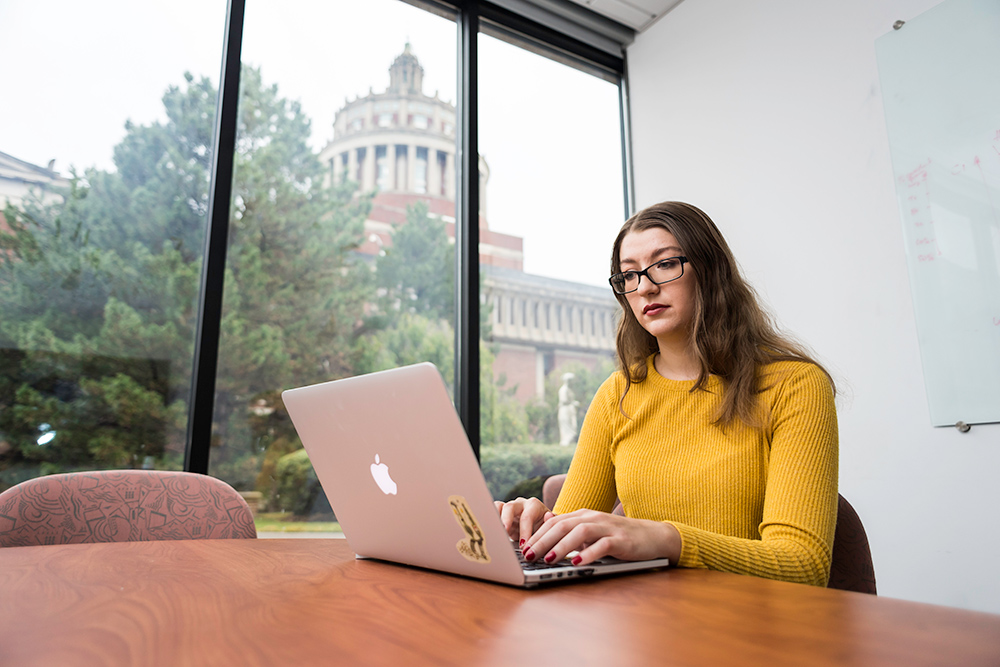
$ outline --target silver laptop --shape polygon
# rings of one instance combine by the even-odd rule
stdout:
[[[285,391],[283,401],[349,544],[359,557],[373,558],[518,586],[532,587],[542,583],[668,566],[669,560],[631,562],[612,559],[575,567],[567,560],[553,564],[525,563],[504,529],[475,456],[437,368],[428,362]]]

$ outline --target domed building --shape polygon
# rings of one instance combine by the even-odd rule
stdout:
[[[375,191],[372,213],[366,223],[366,242],[359,251],[375,256],[382,247],[391,247],[393,228],[406,222],[406,207],[419,201],[427,203],[430,214],[446,222],[449,236],[454,240],[455,204],[456,109],[450,102],[423,93],[423,69],[408,43],[389,68],[389,88],[348,101],[335,115],[332,140],[321,150],[320,158],[328,167],[328,184],[345,180],[357,182],[363,192]],[[544,395],[546,376],[572,362],[591,368],[612,357],[618,305],[609,288],[597,287],[523,273],[523,239],[488,229],[486,207],[489,170],[486,160],[479,156],[479,211],[480,257],[485,301],[492,307],[491,342],[497,346],[493,375],[506,378],[506,387],[516,387],[515,396],[526,403]]]
[[[333,139],[320,151],[320,160],[328,166],[328,177],[333,183],[345,179],[356,182],[364,192],[377,191],[366,227],[367,242],[360,251],[375,255],[381,245],[391,245],[392,227],[405,222],[407,206],[419,201],[427,203],[431,214],[447,222],[450,237],[454,238],[455,204],[456,110],[452,103],[423,93],[423,68],[407,43],[404,50],[391,64],[389,86],[383,93],[369,93],[346,103],[335,115]],[[490,231],[487,226],[485,195],[489,172],[485,159],[480,155],[480,258],[482,264],[522,270],[522,238]]]

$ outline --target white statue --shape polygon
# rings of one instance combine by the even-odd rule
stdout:
[[[567,446],[573,443],[577,435],[577,408],[580,402],[576,401],[572,390],[569,386],[569,382],[576,376],[572,373],[564,373],[562,377],[562,384],[558,391],[558,421],[560,437],[560,445]]]

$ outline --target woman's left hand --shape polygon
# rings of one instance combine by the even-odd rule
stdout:
[[[578,510],[570,513],[554,516],[545,521],[521,549],[528,560],[541,559],[551,563],[565,558],[570,552],[577,551],[571,562],[576,565],[586,564],[603,557],[609,556],[624,560],[646,560],[656,558],[669,558],[672,564],[678,562],[681,550],[681,537],[676,528],[669,523],[630,518],[593,510]]]

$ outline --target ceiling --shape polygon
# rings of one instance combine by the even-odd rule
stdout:
[[[647,28],[659,18],[681,2],[683,0],[571,0],[576,4],[580,5],[640,32]]]

